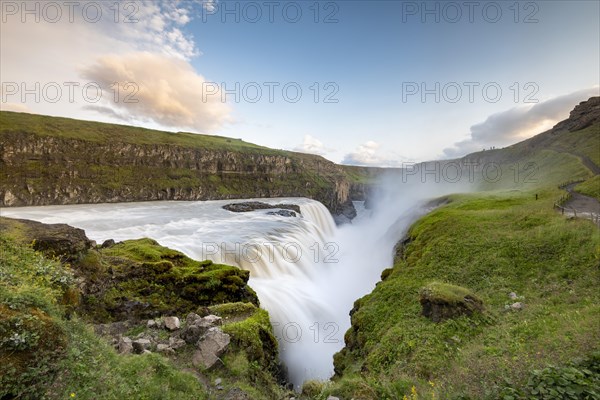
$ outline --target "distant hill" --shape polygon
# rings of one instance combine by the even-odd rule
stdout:
[[[200,200],[238,198],[301,196],[319,200],[334,213],[352,217],[354,212],[351,200],[363,200],[382,174],[402,173],[400,169],[392,169],[338,165],[320,156],[274,149],[231,138],[182,132],[174,133],[129,126],[21,113],[2,111],[0,115],[0,206],[13,206],[163,200]],[[575,107],[568,119],[559,123],[552,129],[509,147],[473,153],[457,160],[443,160],[441,164],[452,162],[475,163],[481,167],[493,162],[502,166],[503,178],[495,183],[480,181],[482,190],[504,189],[521,186],[525,183],[556,184],[570,180],[584,180],[600,173],[600,97],[593,97]]]
[[[198,200],[239,198],[301,196],[317,199],[327,206],[333,214],[345,214],[351,217],[354,211],[349,195],[350,185],[345,169],[319,156],[273,149],[230,138],[181,132],[173,133],[128,126],[21,113],[2,111],[0,115],[0,179],[0,206],[13,206],[163,200]]]
[[[557,184],[570,180],[586,179],[592,176],[600,174],[600,97],[593,97],[576,106],[571,112],[569,118],[556,124],[553,128],[528,139],[505,148],[478,152],[467,155],[461,161],[469,161],[483,164],[493,162],[503,165],[514,165],[523,168],[529,163],[534,163],[537,169],[534,175],[542,186],[550,182]]]

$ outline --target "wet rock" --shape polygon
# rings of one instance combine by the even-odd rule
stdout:
[[[169,316],[171,317],[166,317],[163,319],[166,329],[173,331],[179,329],[180,327],[180,321],[178,317],[174,316]]]
[[[264,209],[283,209],[290,210],[294,211],[299,214],[301,213],[299,206],[294,204],[268,204],[263,202],[252,201],[248,202],[233,203],[223,206],[223,209],[234,212],[247,212]]]
[[[267,215],[273,215],[287,217],[297,217],[297,216],[296,212],[289,210],[282,209],[284,210],[273,211],[267,212]]]
[[[197,346],[198,350],[194,353],[192,361],[194,366],[201,367],[208,369],[215,365],[219,360],[219,356],[223,354],[228,347],[230,340],[230,336],[222,331],[220,328],[214,327],[209,329],[205,335],[198,341]]]

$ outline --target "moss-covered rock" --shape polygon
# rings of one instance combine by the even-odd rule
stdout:
[[[422,315],[430,319],[434,322],[438,322],[464,315],[471,316],[474,312],[483,312],[483,302],[474,294],[468,289],[458,286],[445,283],[434,282],[424,287],[420,292],[420,301],[422,308]]]
[[[91,250],[81,264],[74,266],[86,279],[85,295],[82,305],[86,313],[97,321],[150,318],[169,314],[184,314],[194,311],[199,307],[231,302],[244,301],[258,305],[258,299],[255,292],[248,286],[249,272],[232,266],[215,264],[210,261],[195,261],[177,251],[166,248],[151,239],[141,239],[121,242],[110,247]]]
[[[25,243],[32,244],[33,249],[41,252],[49,258],[58,258],[62,260],[71,262],[79,259],[92,247],[92,242],[86,237],[85,232],[81,229],[75,228],[65,224],[45,224],[38,222],[29,220],[0,218],[0,229],[4,231],[10,231]]]
[[[33,242],[33,248],[42,251],[46,256],[55,257],[69,265],[79,279],[79,293],[74,289],[64,293],[62,302],[73,307],[77,305],[87,319],[97,323],[131,319],[135,320],[166,315],[184,315],[203,306],[235,302],[248,302],[259,306],[257,294],[248,286],[249,272],[232,266],[215,264],[210,261],[196,261],[179,252],[162,246],[152,239],[129,240],[109,246],[91,247],[92,243],[82,230],[62,224],[50,225],[32,221],[0,218],[0,226],[11,236],[26,246]]]

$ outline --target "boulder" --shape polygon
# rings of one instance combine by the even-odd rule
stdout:
[[[112,239],[107,239],[102,243],[101,248],[107,248],[111,247],[115,245],[115,241]]]
[[[465,315],[469,316],[476,312],[483,312],[483,302],[474,294],[469,289],[454,285],[442,283],[432,283],[421,290],[420,295],[420,301],[422,308],[422,315],[430,319],[434,322],[439,322]]]
[[[281,209],[290,210],[294,211],[299,214],[301,213],[299,206],[294,204],[268,204],[263,202],[253,201],[249,201],[247,202],[233,203],[225,205],[221,208],[234,212],[247,212],[264,209]]]
[[[213,326],[218,326],[222,325],[222,318],[218,316],[214,315],[209,315],[205,317],[202,320],[209,324]]]
[[[222,324],[222,318],[214,315],[209,315],[203,318],[198,315],[194,313],[190,313],[186,318],[186,327],[182,330],[181,334],[181,338],[189,344],[193,344],[197,343],[200,338],[212,327]]]
[[[203,318],[199,315],[195,313],[189,313],[186,317],[186,325],[188,326],[192,325],[198,321],[202,319]]]
[[[118,352],[121,354],[129,354],[133,352],[133,348],[132,341],[129,337],[121,337],[118,342]]]
[[[138,354],[141,354],[150,349],[151,345],[151,341],[148,339],[137,339],[133,341],[132,340],[132,344],[134,352]]]
[[[45,224],[34,221],[19,219],[15,219],[18,223],[22,224],[22,233],[26,241],[33,244],[34,249],[43,253],[47,256],[52,258],[54,257],[71,262],[79,260],[80,257],[92,247],[92,243],[87,237],[82,229],[72,227],[65,224]]]
[[[170,353],[174,352],[172,348],[168,345],[163,343],[161,343],[157,345],[156,350],[158,352],[166,353]]]
[[[168,316],[170,317],[166,317],[163,319],[166,329],[173,331],[179,329],[180,327],[180,321],[178,317],[174,316]]]
[[[169,347],[172,349],[177,349],[182,347],[186,345],[186,342],[180,338],[176,337],[170,337],[169,340]]]
[[[214,327],[209,329],[197,343],[197,349],[193,356],[192,362],[194,366],[208,369],[215,365],[219,359],[219,356],[225,352],[230,342],[230,336],[222,331],[220,328]]]

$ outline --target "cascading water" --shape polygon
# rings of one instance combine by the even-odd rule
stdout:
[[[333,354],[343,347],[343,333],[350,327],[349,312],[355,300],[372,290],[383,269],[392,265],[392,249],[408,225],[420,214],[417,201],[396,202],[389,199],[386,207],[374,212],[364,211],[353,223],[337,228],[327,209],[320,202],[302,198],[258,200],[271,203],[294,203],[300,205],[302,217],[294,218],[268,214],[268,210],[260,210],[247,213],[232,213],[221,208],[231,201],[183,202],[158,202],[14,208],[3,210],[3,215],[36,220],[47,223],[65,223],[84,229],[88,237],[99,242],[111,238],[118,241],[143,237],[153,238],[163,245],[181,251],[195,259],[210,259],[214,262],[232,264],[251,271],[250,284],[258,294],[262,306],[269,311],[280,346],[281,357],[288,369],[291,381],[298,387],[305,379],[327,379],[333,374]]]

